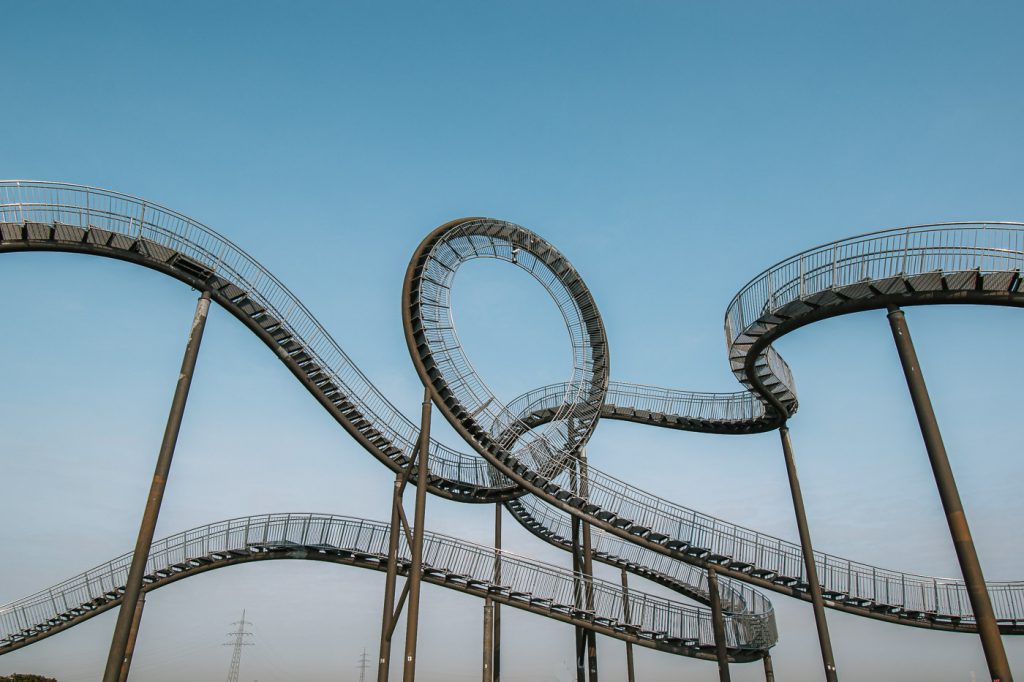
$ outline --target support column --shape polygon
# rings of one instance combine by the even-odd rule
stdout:
[[[493,682],[500,682],[500,663],[501,659],[500,650],[501,635],[500,614],[501,606],[496,601],[493,605],[493,647],[492,674]],[[496,555],[494,575],[494,585],[500,585],[502,581],[500,552],[502,545],[502,504],[498,502],[495,506],[495,519],[494,546],[497,551]]]
[[[767,653],[763,659],[763,662],[766,682],[775,682],[775,678],[773,668],[772,661],[770,653]]]
[[[485,600],[483,626],[483,647],[482,682],[493,682],[493,670],[492,666],[493,658],[493,626],[494,604],[488,596]]]
[[[132,658],[134,653],[137,636],[140,625],[145,602],[145,592],[142,592],[137,602],[132,621],[131,632],[129,638],[128,647],[125,653],[125,658],[119,677],[119,682],[126,682],[129,672]]]
[[[945,447],[903,311],[895,305],[889,305],[888,318],[930,462],[974,615],[991,678],[995,682],[1012,682],[1012,676],[982,571]]]
[[[631,620],[628,586],[628,575],[626,569],[622,567],[621,572],[621,580],[623,592],[623,615],[625,624],[629,624]],[[632,643],[628,641],[625,643],[626,649],[627,682],[635,682],[634,664]]]
[[[593,580],[593,561],[591,541],[591,528],[589,523],[581,522],[583,545],[583,566],[586,609],[592,613],[595,611],[595,606]],[[596,634],[593,630],[586,630],[588,673],[588,682],[598,682],[598,668]],[[580,450],[580,484],[581,496],[587,500],[589,495],[588,484],[588,476],[585,452]]]
[[[817,633],[827,682],[834,682],[838,680],[820,585],[818,579],[809,530],[802,495],[795,465],[788,426],[784,423],[779,429],[798,529],[800,542],[813,609]]]
[[[425,388],[425,392],[422,407],[418,450],[420,454],[418,467],[413,528],[413,545],[411,549],[411,562],[408,579],[408,608],[404,669],[403,682],[413,682],[415,678],[416,651],[422,570],[422,555],[424,532],[425,505],[428,481],[430,425],[432,406],[429,388]]]
[[[210,292],[206,291],[200,296],[190,331],[167,422],[138,535],[106,663],[103,682],[117,682],[122,673],[127,674],[130,663],[126,658],[132,636],[132,623],[141,592],[142,583],[148,558],[176,444],[210,306]]]
[[[570,518],[572,550],[572,568],[574,579],[574,606],[578,609],[583,607],[582,561],[581,556],[580,531],[581,520],[573,514]],[[585,645],[586,639],[584,627],[575,626],[574,638],[575,642],[575,662],[577,682],[586,682],[586,658]],[[579,484],[575,460],[569,464],[570,488],[574,495],[579,495]]]
[[[405,476],[399,471],[394,483],[388,554],[388,559],[381,627],[381,634],[378,659],[378,671],[377,678],[378,682],[388,682],[391,652],[391,641],[394,628],[393,620],[397,617],[394,611],[395,596],[397,579],[397,558],[400,534],[401,534],[399,507],[401,505],[405,482]],[[415,460],[419,446],[411,459]]]
[[[712,613],[712,622],[715,641],[720,682],[730,682],[731,678],[729,669],[728,650],[717,575],[715,568],[709,564],[707,571],[708,586]]]

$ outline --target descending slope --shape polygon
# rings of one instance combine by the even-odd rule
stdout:
[[[823,317],[888,305],[963,302],[1021,306],[1024,293],[1019,291],[1024,231],[1020,225],[970,225],[909,228],[839,242],[801,254],[753,279],[730,304],[726,325],[732,369],[751,392],[725,394],[687,393],[609,382],[607,343],[596,304],[570,262],[547,242],[524,228],[500,221],[467,218],[436,229],[415,252],[405,285],[404,322],[414,363],[442,413],[482,457],[458,452],[433,440],[429,449],[431,493],[466,502],[507,502],[526,525],[556,523],[546,504],[583,519],[621,541],[644,549],[643,562],[657,555],[701,567],[714,563],[723,575],[801,599],[808,599],[799,546],[715,519],[641,491],[591,467],[575,489],[568,469],[602,415],[689,430],[741,433],[775,428],[797,408],[790,370],[769,344],[790,330]],[[329,413],[372,454],[396,472],[409,461],[418,430],[366,378],[296,297],[252,258],[212,230],[167,209],[117,193],[54,183],[0,182],[0,252],[64,251],[111,257],[149,267],[203,290],[262,339]],[[567,383],[533,392],[505,407],[492,396],[457,343],[448,297],[458,265],[475,257],[500,258],[528,270],[551,292],[564,316],[573,341],[574,375]],[[818,553],[818,570],[830,607],[865,616],[925,627],[970,631],[975,628],[962,582],[900,573]],[[1024,633],[1024,582],[988,584],[1004,633]],[[566,535],[555,524],[539,535],[561,546]]]
[[[594,610],[576,607],[578,589],[573,571],[428,531],[424,544],[424,581],[508,605],[657,650],[709,660],[716,658],[710,611],[630,589],[626,614],[620,585],[593,579]],[[186,531],[154,543],[147,563],[144,590],[151,591],[187,577],[219,568],[262,560],[292,559],[330,562],[383,571],[387,568],[390,527],[388,523],[323,514],[269,514],[222,521]],[[0,655],[28,645],[81,623],[121,603],[132,554],[126,554],[24,599],[0,607]],[[730,654],[739,662],[758,660],[775,642],[774,620],[770,611],[762,614],[738,613],[726,615],[726,633]],[[410,552],[403,536],[399,544],[399,572],[408,572]],[[496,566],[500,566],[500,580],[494,580]]]

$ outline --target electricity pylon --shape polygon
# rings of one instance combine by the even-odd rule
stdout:
[[[227,679],[227,682],[239,682],[239,677],[242,647],[245,646],[251,646],[252,642],[245,641],[245,637],[251,637],[252,633],[246,630],[247,625],[253,624],[245,618],[245,610],[243,609],[241,620],[231,625],[238,626],[236,631],[231,633],[227,633],[227,636],[234,637],[234,641],[225,643],[224,646],[230,646],[234,647],[232,659]]]
[[[360,660],[359,666],[360,672],[359,682],[366,682],[365,674],[369,664],[369,658],[364,647],[362,654],[361,653]]]

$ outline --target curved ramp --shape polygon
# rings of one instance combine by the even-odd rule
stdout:
[[[594,579],[594,611],[576,607],[577,578],[570,570],[428,531],[424,543],[424,580],[440,586],[498,602],[642,646],[679,655],[715,660],[715,648],[710,611],[629,589],[628,618],[624,612],[621,586]],[[387,568],[390,527],[388,523],[332,515],[303,513],[260,515],[212,523],[154,542],[147,564],[143,590],[151,591],[182,579],[219,568],[256,561],[286,559],[323,561],[382,571]],[[72,627],[121,603],[131,557],[129,553],[21,600],[0,607],[0,655],[28,645]],[[776,640],[774,616],[770,613],[730,613],[725,617],[730,656],[739,662],[758,660]],[[411,559],[404,537],[399,542],[399,573],[407,573]],[[493,578],[500,565],[500,580]]]

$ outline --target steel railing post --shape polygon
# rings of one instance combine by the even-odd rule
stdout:
[[[127,666],[126,653],[131,645],[133,649],[132,624],[135,610],[133,606],[139,599],[147,562],[176,444],[210,306],[210,291],[204,291],[198,301],[169,414],[126,583],[122,601],[113,635],[103,678],[103,682],[117,682],[121,674],[122,668]]]
[[[720,682],[730,682],[731,678],[729,669],[728,648],[718,583],[717,573],[714,567],[709,564],[707,570],[708,587],[712,614],[712,622],[719,673]]]
[[[421,425],[419,437],[419,455],[415,503],[412,553],[408,579],[408,595],[407,630],[405,643],[404,682],[413,682],[415,678],[415,671],[422,564],[426,494],[428,482],[430,427],[432,405],[429,388],[425,388],[421,417]]]
[[[784,424],[780,428],[780,434],[797,524],[801,547],[814,614],[818,638],[827,682],[834,682],[838,680],[820,585],[801,491],[794,460],[788,426]]]
[[[917,417],[966,587],[991,677],[996,682],[1012,682],[1012,676],[976,550],[941,434],[903,311],[897,306],[891,304],[888,308],[888,319]]]

